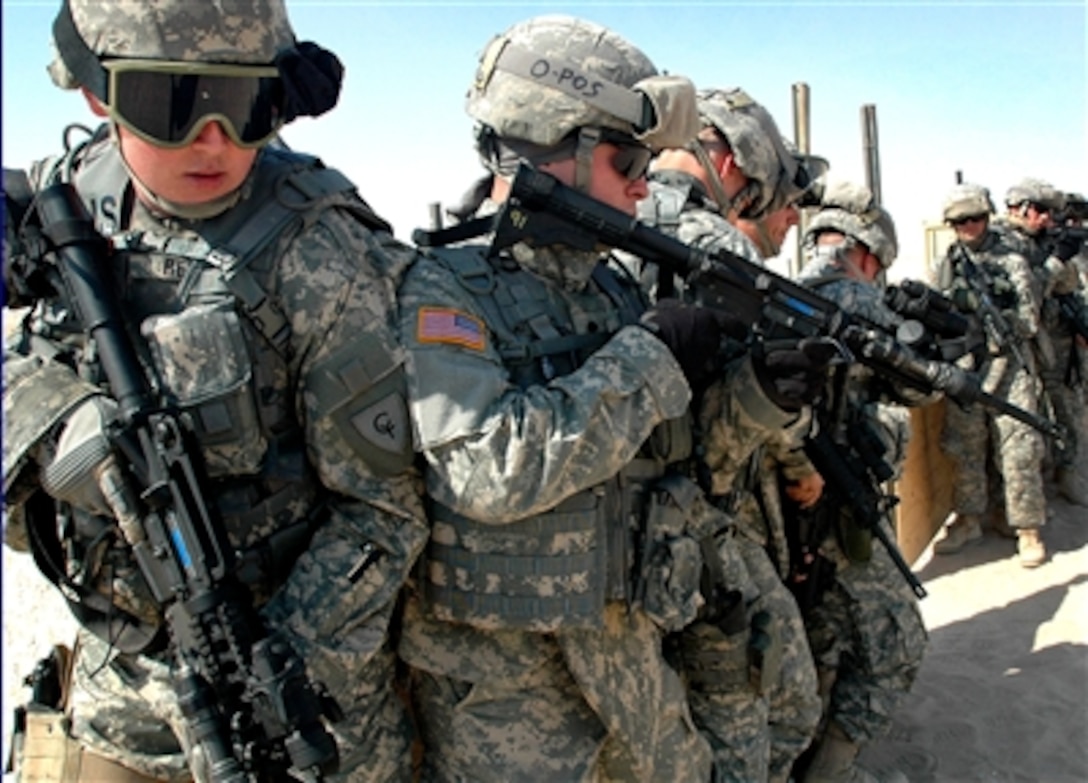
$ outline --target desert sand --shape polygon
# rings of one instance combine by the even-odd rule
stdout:
[[[928,548],[913,566],[930,594],[921,604],[930,634],[929,650],[915,686],[896,717],[890,737],[864,752],[870,766],[895,765],[915,783],[957,783],[961,781],[1000,781],[1031,783],[1082,783],[1088,780],[1088,509],[1066,503],[1048,487],[1050,518],[1044,534],[1050,553],[1049,561],[1033,571],[1022,568],[1015,559],[1015,542],[990,533],[955,555],[934,557]],[[54,642],[72,642],[74,625],[57,592],[37,573],[29,557],[3,549],[3,753],[8,758],[12,707],[27,695],[20,682]],[[1088,482],[1088,453],[1083,453],[1079,470]]]

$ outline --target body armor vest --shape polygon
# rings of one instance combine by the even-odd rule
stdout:
[[[637,564],[647,545],[637,534],[643,528],[648,486],[663,475],[666,463],[686,457],[690,450],[689,421],[660,424],[638,457],[608,482],[579,492],[546,512],[504,525],[482,524],[434,502],[432,537],[426,558],[425,594],[432,611],[441,619],[468,623],[486,629],[517,628],[545,632],[565,628],[601,625],[606,600],[638,601]],[[484,315],[511,379],[522,390],[576,370],[623,325],[635,323],[646,306],[633,280],[622,279],[601,263],[584,290],[574,294],[546,284],[508,258],[485,259],[483,247],[432,251],[437,260],[455,273]]]
[[[321,484],[308,462],[303,432],[290,393],[290,324],[269,295],[283,244],[328,206],[348,208],[370,229],[388,228],[355,196],[350,181],[313,158],[274,148],[264,148],[246,186],[250,193],[269,196],[246,198],[220,216],[199,222],[199,233],[176,234],[121,230],[119,216],[132,207],[132,187],[116,147],[110,143],[90,143],[72,181],[114,249],[110,267],[128,318],[128,329],[140,331],[134,342],[161,400],[180,411],[201,445],[212,499],[216,504],[238,555],[239,576],[261,602],[275,589],[305,546],[322,510]],[[105,381],[93,351],[84,351],[78,370],[95,384]],[[80,325],[60,322],[58,328],[79,334]]]

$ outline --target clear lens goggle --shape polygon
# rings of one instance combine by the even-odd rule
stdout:
[[[271,66],[116,59],[102,62],[109,75],[107,108],[110,118],[149,143],[166,148],[180,148],[191,144],[208,122],[218,121],[234,144],[244,148],[257,148],[269,142],[284,123],[285,92],[278,70]]]

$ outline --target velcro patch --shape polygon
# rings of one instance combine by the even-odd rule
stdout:
[[[452,344],[479,351],[483,350],[486,344],[484,323],[478,318],[464,312],[448,308],[424,307],[419,312],[417,327],[417,338],[420,343],[443,344]]]

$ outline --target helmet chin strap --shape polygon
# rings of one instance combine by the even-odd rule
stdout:
[[[765,225],[763,220],[752,221],[756,231],[756,243],[763,258],[768,259],[775,257],[780,252],[781,247],[775,243]]]
[[[711,196],[718,207],[719,213],[724,217],[728,218],[728,213],[733,203],[726,193],[723,182],[716,167],[710,158],[704,146],[696,139],[689,144],[688,148],[694,155],[704,171],[706,182],[711,192]]]
[[[180,204],[164,198],[155,193],[144,183],[127,162],[120,135],[117,131],[116,123],[110,122],[111,138],[118,149],[125,169],[135,185],[141,201],[156,213],[166,217],[174,217],[186,220],[199,220],[212,218],[226,211],[238,203],[248,178],[239,187],[228,193],[215,199],[197,204]]]
[[[588,195],[590,187],[594,148],[600,143],[601,134],[599,128],[586,126],[578,129],[578,139],[574,157],[576,166],[575,170],[574,185],[575,189]]]

